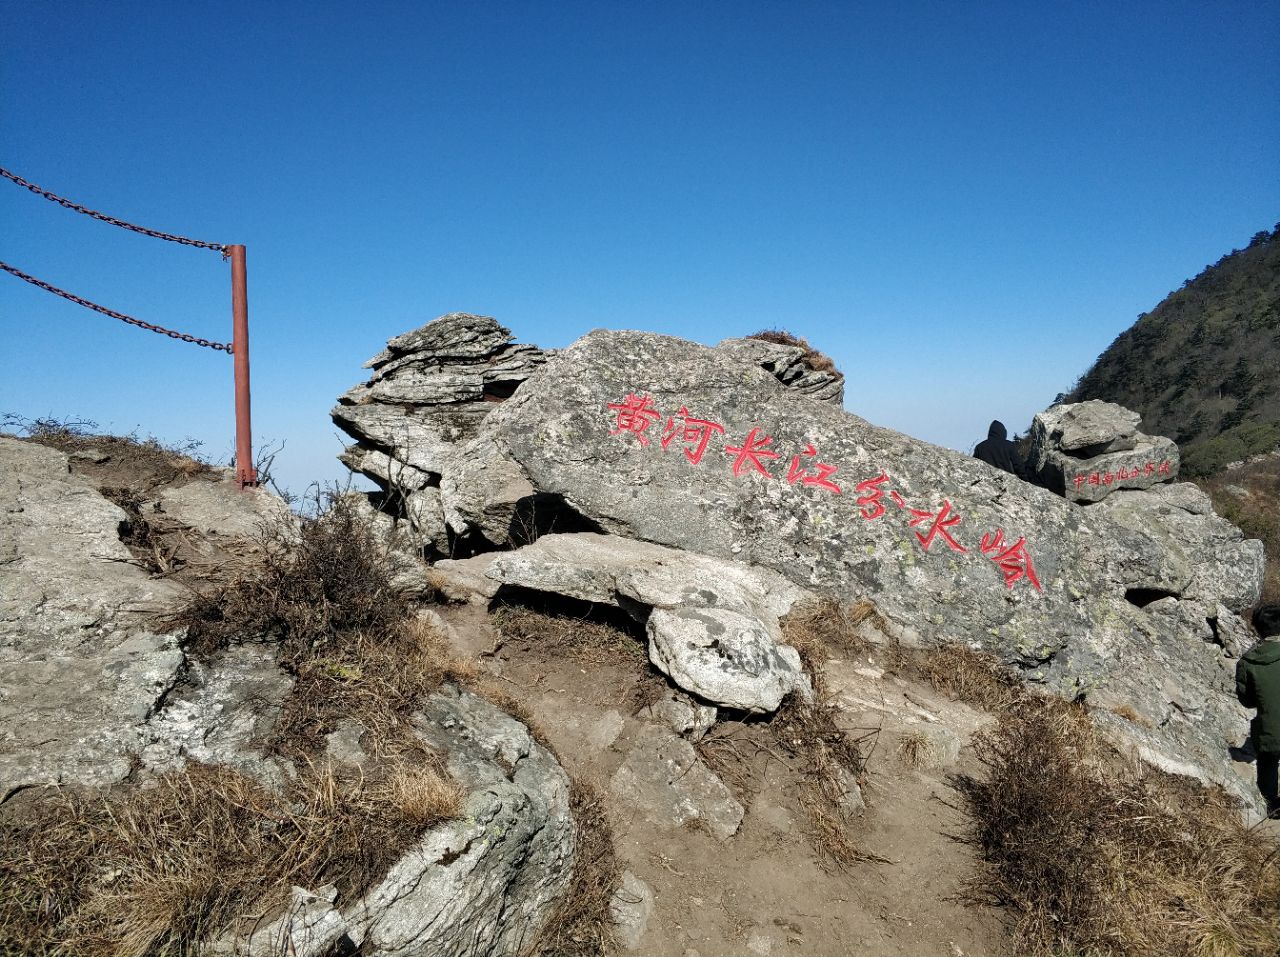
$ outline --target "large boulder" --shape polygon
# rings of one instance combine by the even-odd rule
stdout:
[[[557,355],[484,419],[474,437],[441,463],[440,507],[454,537],[482,548],[514,543],[512,517],[534,499],[553,500],[602,533],[690,550],[770,570],[804,588],[844,600],[872,598],[903,640],[940,644],[959,642],[992,651],[1037,684],[1071,699],[1097,697],[1151,713],[1154,728],[1143,748],[1247,795],[1252,793],[1229,768],[1227,746],[1238,742],[1248,717],[1230,696],[1231,649],[1213,637],[1237,630],[1239,612],[1258,600],[1263,550],[1226,523],[1192,521],[1195,513],[1161,497],[1132,501],[1122,511],[1087,509],[958,453],[909,438],[787,388],[768,372],[718,350],[650,333],[597,331]],[[1153,614],[1147,607],[1161,597],[1186,605],[1184,615]],[[1071,443],[1095,439],[1082,427]]]
[[[1086,503],[1102,501],[1114,491],[1143,489],[1176,480],[1180,463],[1179,448],[1170,438],[1144,435],[1137,430],[1140,420],[1138,414],[1119,405],[1098,400],[1088,400],[1080,403],[1058,405],[1036,415],[1032,424],[1028,471],[1041,484],[1075,502]]]

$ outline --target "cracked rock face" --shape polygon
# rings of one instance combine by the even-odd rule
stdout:
[[[928,644],[960,642],[989,651],[1065,698],[1130,696],[1158,722],[1145,745],[1248,798],[1251,789],[1230,768],[1227,750],[1247,723],[1225,680],[1236,643],[1215,638],[1243,628],[1234,615],[1258,600],[1262,548],[1210,513],[1189,487],[1174,484],[1112,497],[1115,505],[1081,507],[966,456],[884,429],[786,388],[772,375],[712,349],[650,333],[598,331],[558,354],[485,419],[474,438],[456,451],[467,463],[466,480],[441,485],[448,519],[456,532],[505,542],[498,514],[519,509],[522,495],[554,496],[575,514],[613,536],[682,548],[768,570],[810,591],[847,601],[871,598],[903,641]],[[1110,430],[1080,426],[1068,441],[1109,445],[1113,449],[1138,435],[1127,422]],[[1153,617],[1145,605],[1164,596],[1186,605],[1178,616]],[[686,648],[707,638],[683,639]]]
[[[288,953],[318,957],[334,953],[359,953],[365,957],[415,957],[426,954],[454,957],[521,953],[533,942],[571,877],[575,840],[567,776],[554,757],[532,739],[527,727],[485,700],[447,684],[425,701],[414,724],[423,743],[446,759],[449,773],[467,791],[461,817],[433,828],[395,864],[381,882],[357,900],[340,901],[333,888],[295,888],[288,911],[271,922],[246,921],[246,928],[213,944],[213,952],[259,957]]]
[[[143,614],[165,608],[179,597],[178,588],[140,569],[118,535],[126,514],[68,469],[66,454],[41,446],[0,435],[0,581],[0,802],[20,787],[58,783],[103,786],[122,781],[130,771],[130,755],[140,748],[144,726],[178,679],[185,661],[174,636],[157,634],[144,625]]]

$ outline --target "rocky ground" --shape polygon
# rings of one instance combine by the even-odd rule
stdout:
[[[982,464],[871,425],[839,409],[843,378],[788,341],[731,340],[712,350],[642,333],[593,333],[562,354],[518,344],[494,320],[455,313],[389,342],[367,381],[342,396],[334,420],[357,439],[343,459],[379,489],[335,498],[317,520],[300,521],[263,490],[238,491],[226,473],[145,442],[50,432],[26,440],[0,435],[0,874],[16,891],[0,900],[0,943],[37,933],[86,953],[145,952],[180,940],[220,954],[1004,954],[1022,948],[1069,949],[1077,939],[1112,953],[1149,952],[1142,926],[1206,926],[1232,953],[1268,953],[1270,936],[1241,917],[1271,892],[1230,884],[1235,903],[1204,914],[1197,893],[1156,894],[1134,923],[1132,952],[1085,927],[1054,928],[1077,914],[1025,899],[1025,876],[1057,874],[1073,894],[1129,852],[1154,853],[1109,812],[1136,799],[1173,821],[1150,781],[1188,781],[1210,811],[1152,832],[1168,844],[1120,882],[1182,866],[1181,834],[1201,835],[1221,854],[1265,858],[1250,767],[1239,745],[1248,715],[1232,700],[1230,675],[1252,636],[1239,615],[1259,598],[1264,549],[1218,515],[1198,488],[1176,481],[1176,454],[1116,406],[1058,410],[1039,424],[1043,467],[1085,477],[1075,503]],[[1032,842],[1078,810],[1033,765],[1009,779],[1036,778],[1014,822],[987,830],[977,782],[1008,772],[993,733],[1047,715],[1038,745],[1075,787],[1111,795],[1086,816],[1055,862],[1018,863],[996,844]],[[1123,464],[1154,449],[1171,465],[1165,474]],[[127,841],[103,821],[135,822]],[[175,804],[155,794],[200,793]]]

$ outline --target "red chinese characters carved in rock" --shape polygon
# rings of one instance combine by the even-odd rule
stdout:
[[[794,485],[798,479],[801,484],[820,487],[838,494],[842,494],[842,489],[829,479],[838,471],[838,467],[822,463],[815,463],[817,474],[811,474],[807,466],[801,465],[801,456],[811,458],[816,457],[817,451],[814,445],[808,444],[801,454],[793,457],[787,476],[788,483]]]
[[[732,467],[734,476],[740,476],[748,467],[752,467],[766,477],[773,478],[760,460],[764,458],[779,459],[779,453],[768,450],[773,440],[771,436],[756,437],[760,430],[752,427],[742,447],[725,447],[725,453],[736,456]]]
[[[885,505],[880,501],[884,493],[880,486],[888,482],[889,478],[886,473],[882,473],[878,476],[856,484],[856,491],[862,493],[856,500],[862,515],[865,519],[872,520],[880,517],[885,511]]]
[[[662,447],[665,451],[672,441],[678,437],[685,446],[683,452],[690,462],[695,465],[700,464],[713,433],[724,434],[724,429],[720,424],[706,420],[690,417],[687,407],[682,406],[676,416],[669,417],[660,441]]]
[[[1026,547],[1025,538],[1021,537],[1012,545],[1006,545],[1003,529],[997,529],[994,535],[984,533],[980,545],[981,551],[997,565],[1003,574],[1006,586],[1011,589],[1016,582],[1025,578],[1039,591],[1043,590],[1035,572],[1031,557]]]
[[[661,419],[661,413],[654,407],[652,397],[646,394],[640,398],[633,393],[627,395],[622,403],[608,403],[608,409],[616,411],[615,427],[611,430],[610,434],[630,433],[635,435],[643,447],[649,445],[649,438],[643,434],[652,422]]]
[[[944,500],[942,507],[937,513],[911,508],[912,518],[909,523],[913,528],[931,520],[927,534],[915,533],[925,552],[927,553],[936,535],[940,535],[949,547],[958,552],[967,552],[967,549],[955,541],[947,530],[962,521],[960,514],[951,514],[952,507],[949,501]]]

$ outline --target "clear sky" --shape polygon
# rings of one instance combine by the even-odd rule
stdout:
[[[356,3],[0,2],[0,165],[83,204],[141,224],[214,242],[247,244],[256,439],[288,441],[276,471],[293,489],[340,474],[340,441],[327,411],[387,339],[451,310],[494,315],[524,341],[560,348],[594,327],[639,328],[706,342],[780,326],[807,337],[848,375],[846,407],[878,424],[967,451],[995,416],[1020,431],[1144,310],[1280,216],[1280,4],[1251,2],[1055,3],[659,2],[655,0]],[[202,440],[215,457],[229,454],[233,429],[230,358],[122,325],[0,273],[0,412],[93,418],[106,430]],[[230,339],[229,270],[215,253],[160,243],[78,216],[0,180],[0,260],[119,311],[213,339]]]

